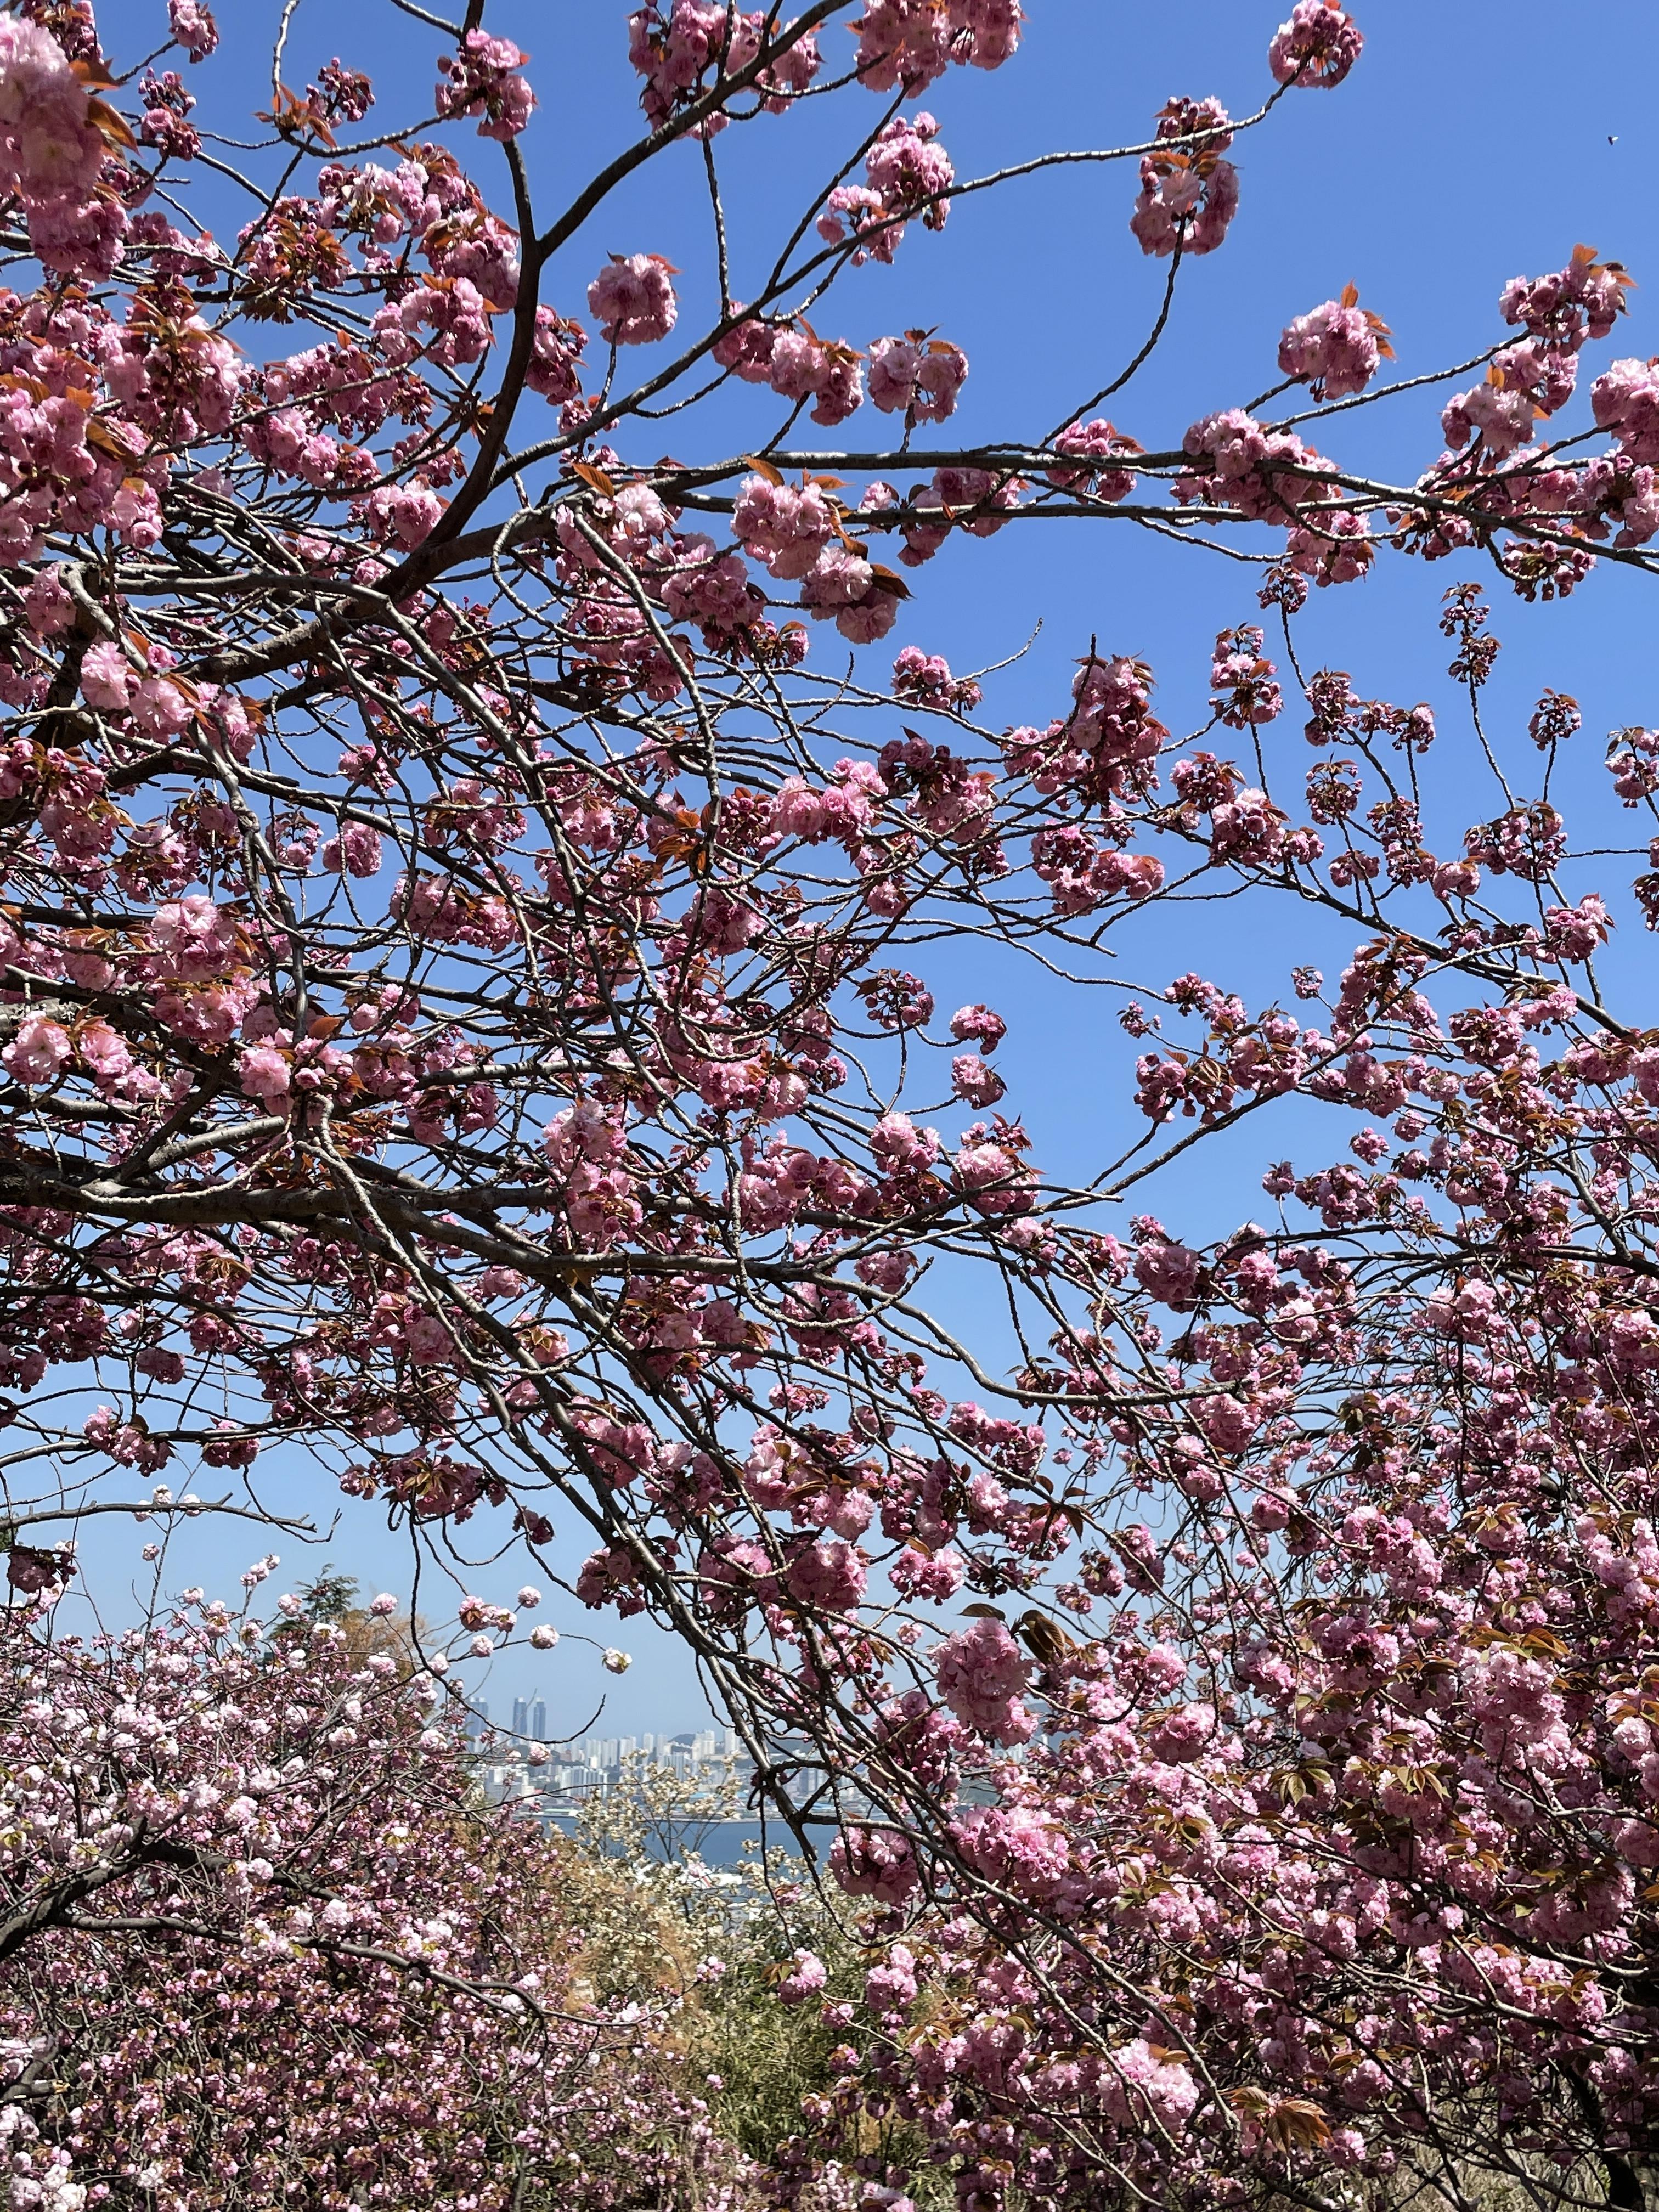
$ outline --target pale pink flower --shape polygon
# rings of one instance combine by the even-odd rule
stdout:
[[[906,412],[918,423],[944,421],[954,412],[957,398],[968,372],[968,360],[959,349],[947,341],[915,337],[877,339],[870,349],[869,396],[874,406],[885,412]]]
[[[1311,384],[1316,398],[1333,399],[1361,392],[1376,373],[1387,347],[1388,331],[1378,318],[1358,307],[1352,288],[1341,301],[1328,301],[1292,321],[1283,332],[1279,349],[1279,365],[1285,374]]]
[[[985,1617],[941,1642],[933,1656],[939,1694],[959,1721],[1001,1743],[1024,1741],[1033,1732],[1036,1723],[1019,1700],[1030,1679],[1031,1665],[1000,1621]]]
[[[678,311],[672,280],[672,268],[660,255],[638,253],[628,258],[615,254],[588,287],[587,301],[603,338],[615,345],[648,343],[663,338],[673,329]]]
[[[58,1024],[43,1016],[26,1016],[11,1042],[0,1054],[0,1063],[16,1081],[34,1086],[50,1084],[71,1052],[70,1036]]]
[[[790,1971],[778,1984],[777,1995],[781,2002],[791,2005],[801,2004],[822,1990],[827,1984],[828,1971],[823,1960],[808,1949],[796,1949]]]
[[[168,0],[169,27],[174,40],[188,52],[192,62],[198,62],[214,52],[220,37],[213,15],[201,0]]]
[[[1364,37],[1339,0],[1297,0],[1290,18],[1279,27],[1268,50],[1268,65],[1277,82],[1307,87],[1334,87],[1346,77],[1363,48]]]
[[[439,58],[442,78],[434,95],[439,114],[447,117],[478,116],[478,135],[505,143],[522,133],[537,100],[520,70],[528,58],[511,42],[475,28],[465,33],[459,54]]]
[[[89,647],[82,660],[80,681],[82,695],[92,707],[111,712],[125,710],[131,702],[136,678],[118,644],[106,641]]]

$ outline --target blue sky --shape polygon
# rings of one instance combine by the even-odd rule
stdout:
[[[1581,240],[1633,270],[1632,313],[1587,373],[1620,355],[1659,353],[1659,249],[1652,83],[1659,80],[1659,10],[1634,0],[1568,11],[1533,0],[1368,0],[1364,58],[1337,92],[1296,92],[1236,148],[1243,204],[1223,250],[1186,268],[1166,342],[1111,413],[1148,447],[1170,446],[1194,418],[1269,386],[1283,324],[1351,282],[1393,327],[1401,375],[1471,356],[1502,336],[1495,301],[1508,277],[1558,268]],[[893,267],[855,272],[817,325],[861,344],[889,331],[935,325],[972,362],[957,426],[963,436],[1028,437],[1052,426],[1134,353],[1155,312],[1165,265],[1144,260],[1127,233],[1133,164],[1056,172],[958,204],[939,237],[914,227]],[[872,662],[914,641],[967,668],[1031,647],[987,693],[994,724],[1048,720],[1091,637],[1155,665],[1163,716],[1176,732],[1202,723],[1213,634],[1255,613],[1251,572],[1121,526],[1057,523],[1012,527],[990,544],[954,544],[921,574],[899,629]],[[1103,147],[1137,140],[1169,94],[1216,95],[1246,113],[1268,88],[1264,52],[1281,9],[1270,0],[1188,0],[1181,9],[1108,8],[1097,0],[1031,0],[1024,48],[997,74],[957,70],[925,95],[961,176],[1060,147]],[[988,997],[1012,1024],[1000,1063],[1046,1164],[1085,1175],[1131,1127],[1115,998],[1066,989],[1003,957],[944,951],[927,963],[941,1006]],[[1526,782],[1524,719],[1545,684],[1577,694],[1586,722],[1568,786],[1594,788],[1606,732],[1656,719],[1651,639],[1659,604],[1651,581],[1605,567],[1566,604],[1530,606],[1492,594],[1504,651],[1488,702],[1496,740]],[[1469,775],[1435,618],[1442,590],[1469,568],[1389,559],[1363,585],[1317,593],[1300,630],[1305,665],[1348,668],[1362,694],[1435,703],[1447,733],[1426,768],[1432,802],[1463,822],[1489,805]],[[543,219],[640,128],[622,4],[495,4],[487,21],[527,47],[540,107],[524,143]],[[587,281],[608,252],[661,251],[678,264],[687,326],[711,285],[699,155],[688,146],[617,194],[557,259],[544,296],[580,315]],[[874,103],[855,91],[811,112],[720,138],[738,296],[787,217]],[[678,1650],[634,1623],[599,1632],[635,1651],[634,1671],[613,1684],[581,1646],[503,1664],[481,1690],[496,1709],[534,1686],[576,1731],[607,1690],[605,1729],[685,1726],[702,1717],[696,1682]],[[1341,956],[1304,916],[1190,907],[1152,921],[1120,964],[1153,988],[1194,966],[1260,1003],[1282,993],[1291,961]],[[375,0],[301,0],[285,75],[297,87],[334,52],[375,74],[383,113],[424,113],[438,38]],[[1435,420],[1450,386],[1346,417],[1319,442],[1343,462],[1407,482],[1439,451]],[[1266,1139],[1249,1129],[1181,1175],[1181,1226],[1205,1235],[1258,1212]],[[313,1475],[274,1465],[288,1508],[345,1515],[325,1556],[368,1583],[406,1584],[407,1550]],[[187,76],[205,104],[265,105],[271,5],[229,0],[221,56]],[[662,443],[684,459],[750,447],[774,422],[769,396],[745,392],[710,416],[664,428]],[[223,1583],[259,1546],[199,1523],[179,1540],[170,1579]],[[121,0],[100,10],[106,45],[123,61],[144,50],[158,0]],[[1608,968],[1638,989],[1650,969],[1651,941],[1626,929]],[[511,1560],[472,1579],[490,1597],[509,1597],[520,1576]],[[487,190],[501,175],[495,149],[468,139]],[[1300,751],[1299,717],[1287,713],[1269,744]],[[597,1625],[568,1605],[552,1616],[573,1631]],[[1578,890],[1597,887],[1597,863],[1576,871]]]

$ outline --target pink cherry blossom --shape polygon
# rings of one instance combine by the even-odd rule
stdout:
[[[1329,88],[1339,84],[1350,71],[1364,45],[1363,35],[1339,0],[1297,0],[1288,20],[1279,27],[1269,47],[1268,65],[1279,83]]]
[[[537,102],[528,83],[519,73],[528,58],[512,42],[475,28],[466,31],[457,55],[440,57],[441,77],[434,95],[439,114],[452,118],[479,116],[478,135],[506,142],[521,134]]]
[[[1227,113],[1218,100],[1176,99],[1168,102],[1157,118],[1155,135],[1158,142],[1176,142],[1142,158],[1140,192],[1129,226],[1146,254],[1168,257],[1179,246],[1187,253],[1204,254],[1221,245],[1238,204],[1239,189],[1236,168],[1222,156],[1232,137]]]
[[[1659,465],[1659,371],[1651,364],[1629,359],[1616,362],[1594,381],[1591,389],[1592,409],[1597,426],[1615,434],[1622,452],[1633,462]]]
[[[944,421],[952,414],[969,368],[965,356],[950,342],[918,337],[878,339],[870,349],[869,392],[873,405],[885,412],[903,412],[918,423]]]
[[[212,12],[198,0],[168,0],[168,21],[173,38],[188,52],[193,63],[205,58],[216,49],[220,35]]]
[[[1335,399],[1363,390],[1377,371],[1381,357],[1389,350],[1387,329],[1374,314],[1359,307],[1351,289],[1342,300],[1327,301],[1295,319],[1286,328],[1279,344],[1279,365],[1286,375],[1310,384],[1317,398]]]
[[[933,1657],[940,1696],[962,1723],[1002,1743],[1025,1741],[1036,1725],[1020,1700],[1030,1679],[1031,1667],[1000,1620],[983,1619],[939,1643]]]
[[[769,356],[768,376],[773,390],[789,401],[812,400],[811,420],[830,426],[837,425],[858,409],[864,398],[861,358],[853,349],[836,341],[820,342],[811,331],[798,326],[776,332]]]
[[[70,1037],[58,1024],[43,1016],[28,1016],[20,1024],[11,1042],[0,1053],[0,1061],[15,1080],[31,1086],[51,1083],[72,1051]]]
[[[828,1979],[828,1971],[823,1960],[809,1950],[801,1948],[795,1952],[790,1970],[779,1983],[777,1993],[780,2000],[787,2004],[801,2004],[824,1989]]]
[[[1000,1073],[986,1066],[977,1054],[963,1054],[954,1057],[951,1063],[951,1085],[954,1095],[973,1107],[981,1108],[994,1104],[1006,1094],[1006,1086]]]
[[[81,689],[89,705],[116,712],[125,710],[131,699],[136,683],[121,647],[112,642],[101,642],[89,647],[82,658],[81,668]]]
[[[771,574],[796,580],[811,573],[825,547],[837,536],[836,512],[826,493],[811,483],[798,489],[753,476],[744,481],[732,519],[732,530],[748,551],[764,562]]]
[[[1119,465],[1104,465],[1141,453],[1139,444],[1118,432],[1111,422],[1097,417],[1085,422],[1072,424],[1062,429],[1054,441],[1056,450],[1086,465],[1050,470],[1048,480],[1059,489],[1083,489],[1094,497],[1109,502],[1127,499],[1135,489],[1133,469]]]
[[[998,67],[1018,49],[1024,12],[1015,0],[947,0],[942,6],[931,0],[865,0],[864,11],[852,27],[860,39],[856,64],[860,82],[883,94],[901,87],[908,93],[921,90],[941,76],[952,59],[988,70]]]
[[[638,252],[631,257],[614,256],[588,287],[587,302],[605,341],[617,345],[651,343],[669,334],[677,320],[678,305],[671,280],[672,268],[660,256]]]
[[[29,202],[47,205],[84,200],[97,180],[105,155],[105,143],[88,110],[88,94],[59,45],[41,25],[11,16],[0,24],[0,180]]]

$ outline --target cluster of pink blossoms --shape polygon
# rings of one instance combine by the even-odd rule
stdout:
[[[1544,278],[1512,280],[1499,299],[1504,321],[1525,326],[1527,337],[1495,355],[1484,382],[1452,398],[1442,416],[1448,447],[1455,453],[1478,436],[1482,462],[1498,462],[1528,447],[1536,422],[1559,411],[1574,393],[1578,355],[1586,341],[1605,339],[1625,309],[1624,293],[1629,280],[1617,264],[1598,264],[1591,249],[1580,247],[1565,269]],[[1532,489],[1533,503],[1547,507],[1572,503],[1575,487],[1566,478],[1559,498],[1543,483]]]
[[[934,1652],[934,1668],[940,1697],[962,1723],[999,1742],[1010,1745],[1026,1741],[1035,1731],[1036,1722],[1020,1700],[1031,1679],[1032,1667],[1000,1620],[984,1618],[941,1641]]]
[[[753,476],[744,481],[733,514],[733,531],[744,549],[778,578],[801,582],[801,605],[816,617],[834,618],[843,635],[858,642],[871,642],[890,630],[897,611],[896,581],[882,574],[848,533],[833,496],[811,480],[798,488]]]
[[[869,259],[890,264],[904,234],[904,216],[920,210],[925,228],[942,231],[949,215],[948,191],[956,173],[945,150],[936,143],[939,125],[930,113],[921,110],[911,118],[896,118],[883,128],[866,158],[866,182],[862,185],[837,185],[830,194],[817,226],[821,237],[835,245],[852,238],[858,247],[851,257],[854,266]]]
[[[82,532],[105,527],[124,543],[144,549],[158,542],[161,525],[155,464],[137,464],[125,446],[96,430],[88,392],[70,383],[66,361],[39,396],[21,382],[0,394],[0,564],[13,568],[39,556],[50,528]]]
[[[953,412],[969,367],[965,355],[953,343],[918,331],[874,341],[869,352],[869,395],[872,404],[881,411],[902,413],[916,424],[945,421]]]
[[[1076,459],[1082,465],[1050,469],[1047,479],[1057,489],[1085,491],[1090,496],[1112,504],[1128,498],[1136,482],[1131,467],[1121,465],[1144,450],[1134,440],[1118,431],[1109,421],[1098,416],[1084,422],[1074,422],[1062,429],[1054,441],[1056,450]]]
[[[660,256],[640,252],[630,257],[614,255],[588,286],[588,307],[599,325],[600,336],[611,344],[626,345],[653,343],[666,336],[677,320],[678,305],[672,281],[673,268]]]
[[[1659,466],[1659,365],[1627,358],[1615,362],[1594,382],[1590,392],[1592,410],[1597,427],[1613,433],[1621,454],[1631,463],[1645,467]]]
[[[192,63],[204,59],[216,51],[220,39],[215,15],[202,0],[168,0],[169,28],[175,41],[188,53]]]
[[[1350,285],[1340,300],[1327,301],[1291,322],[1281,335],[1278,363],[1285,375],[1310,384],[1318,399],[1336,399],[1363,391],[1376,371],[1382,358],[1393,356],[1387,327],[1375,313],[1358,307],[1357,290]]]
[[[653,129],[706,90],[703,80],[717,66],[726,76],[749,69],[760,55],[769,21],[765,13],[733,11],[724,0],[671,0],[667,8],[650,0],[629,17],[629,62],[646,80],[641,103]],[[783,112],[805,91],[823,64],[816,37],[811,32],[796,35],[785,27],[786,45],[774,36],[774,52],[755,79],[764,93],[763,106],[771,112]],[[718,111],[697,126],[699,135],[712,135],[725,128],[729,118]]]
[[[1216,696],[1211,703],[1225,726],[1239,729],[1266,725],[1275,719],[1283,708],[1282,694],[1275,680],[1275,665],[1263,655],[1264,633],[1258,626],[1245,625],[1217,635],[1210,679]]]
[[[1182,504],[1205,501],[1234,510],[1247,519],[1279,523],[1286,528],[1285,557],[1288,567],[1324,585],[1352,580],[1365,573],[1376,552],[1364,514],[1342,504],[1328,462],[1292,433],[1269,430],[1240,409],[1214,414],[1189,428],[1183,439],[1183,451],[1203,466],[1177,478],[1174,495]]]
[[[1504,322],[1524,326],[1530,339],[1576,353],[1586,339],[1598,343],[1610,336],[1626,304],[1624,295],[1632,280],[1619,263],[1598,261],[1593,248],[1578,246],[1565,268],[1543,278],[1514,278],[1504,289],[1498,303]]]
[[[951,64],[966,64],[986,70],[996,69],[1018,50],[1024,13],[1017,0],[866,0],[863,12],[852,27],[859,40],[856,70],[859,81],[875,92],[886,93],[899,89],[913,95],[939,78]]]
[[[1185,432],[1182,448],[1194,460],[1208,465],[1177,480],[1175,496],[1184,503],[1205,499],[1236,510],[1247,520],[1290,521],[1306,501],[1330,496],[1321,458],[1292,433],[1270,430],[1241,410],[1233,409],[1205,418]]]
[[[32,251],[46,267],[69,274],[107,274],[116,263],[129,219],[118,197],[100,186],[109,143],[125,130],[88,89],[86,68],[78,75],[62,47],[44,27],[27,19],[9,16],[0,21],[0,189],[20,196]]]
[[[752,476],[740,488],[732,518],[733,532],[746,551],[763,562],[773,576],[799,580],[811,572],[825,548],[838,537],[842,526],[838,507],[832,495],[809,480],[798,487]]]
[[[524,131],[537,101],[526,81],[519,73],[528,58],[510,41],[474,28],[465,33],[459,52],[440,58],[441,81],[434,94],[438,113],[447,118],[478,116],[478,135],[507,143]]]
[[[1278,83],[1332,88],[1346,76],[1363,49],[1364,37],[1339,0],[1297,0],[1290,18],[1279,27],[1268,49],[1268,65]]]
[[[1140,192],[1129,224],[1145,254],[1168,258],[1177,249],[1198,256],[1220,246],[1238,206],[1239,189],[1237,168],[1222,156],[1233,140],[1229,118],[1219,100],[1173,98],[1158,112],[1155,134],[1160,148],[1140,161]]]
[[[894,697],[966,713],[979,704],[981,696],[981,685],[973,678],[956,678],[944,656],[926,654],[920,647],[907,645],[896,656],[893,665],[892,685]]]
[[[825,425],[836,426],[857,410],[865,398],[860,355],[845,342],[820,339],[803,318],[784,326],[747,317],[714,343],[714,360],[746,382],[767,384],[781,397],[799,404],[811,400],[811,419]],[[743,319],[743,308],[733,306],[732,315]]]

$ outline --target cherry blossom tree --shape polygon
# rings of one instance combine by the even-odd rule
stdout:
[[[64,2212],[91,2203],[242,2207],[412,2203],[449,2208],[569,2203],[603,2208],[647,2200],[733,2207],[755,2201],[750,2166],[720,2141],[675,2057],[681,1993],[669,1987],[619,2000],[596,1995],[588,1978],[580,1872],[551,1857],[535,1824],[481,1805],[459,1726],[443,1712],[440,1677],[401,1667],[386,1649],[358,1663],[347,1626],[310,1620],[291,1595],[270,1622],[192,1594],[143,1628],[94,1642],[42,1639],[49,1597],[7,1617],[4,1686],[3,2087],[0,2101],[13,2203]],[[385,1597],[357,1625],[359,1634],[393,1607]],[[265,1560],[243,1579],[256,1588],[275,1562]]]
[[[1521,732],[1488,727],[1489,586],[1546,600],[1654,558],[1659,369],[1602,356],[1629,279],[1589,248],[1504,288],[1480,357],[1402,380],[1455,386],[1417,477],[1390,484],[1332,459],[1349,410],[1388,398],[1389,331],[1352,293],[1287,313],[1275,384],[1153,450],[1122,428],[1188,264],[1224,246],[1247,138],[1338,88],[1361,58],[1361,28],[1336,0],[1303,0],[1273,28],[1255,105],[1172,98],[1138,142],[958,174],[939,118],[955,69],[1018,65],[1014,0],[814,0],[798,14],[683,0],[631,17],[642,132],[555,213],[535,204],[533,65],[484,24],[389,0],[435,42],[431,112],[389,116],[349,57],[292,89],[283,13],[261,145],[234,158],[208,124],[219,31],[199,0],[170,0],[172,53],[119,72],[82,0],[34,0],[0,22],[0,150],[18,290],[1,300],[7,1138],[0,1168],[15,1589],[59,1588],[70,1555],[32,1536],[177,1465],[246,1471],[271,1446],[302,1448],[417,1534],[495,1516],[548,1571],[555,1516],[592,1532],[574,1600],[671,1626],[744,1736],[766,1810],[827,1863],[872,1945],[866,2036],[787,2170],[896,2101],[955,2169],[965,2206],[1233,2200],[1263,2186],[1325,2207],[1382,2178],[1460,2200],[1477,2170],[1550,2197],[1639,2204],[1656,2094],[1659,1560],[1652,1523],[1655,1033],[1604,1003],[1596,961],[1612,928],[1659,922],[1659,842],[1583,884],[1562,805],[1583,715],[1551,690]],[[969,361],[947,331],[848,329],[836,281],[1045,169],[1124,163],[1124,248],[1168,264],[1161,311],[1121,371],[1041,438],[950,442]],[[981,680],[891,632],[942,546],[1042,525],[1115,527],[1229,551],[1257,602],[1215,641],[1209,722],[1176,738],[1133,653],[1083,638],[1071,690],[1000,732],[980,722]],[[1217,890],[1291,902],[1352,949],[1334,987],[1306,965],[1264,1006],[1196,970],[1125,995],[1135,1127],[1079,1187],[1045,1172],[994,1058],[1007,1018],[978,999],[940,1018],[927,948],[1028,954],[1100,1001],[1112,951]],[[1450,561],[1443,621],[1458,714],[1361,692],[1297,650],[1304,605],[1395,558]],[[832,102],[843,153],[762,256],[735,267],[721,187],[727,131],[787,132],[807,102]],[[1218,1241],[1144,1211],[1204,1140],[1263,1115],[1265,1214]],[[642,237],[601,254],[588,224],[642,173],[704,197],[711,276],[690,282]],[[1609,752],[1613,844],[1659,793],[1659,734],[1628,729]],[[1424,758],[1437,743],[1490,770],[1489,817],[1455,820]],[[942,1320],[928,1278],[994,1290],[1008,1332],[969,1344]],[[658,459],[664,417],[713,458]],[[518,1624],[471,1599],[486,1650]],[[809,1952],[781,1993],[823,2002]]]

